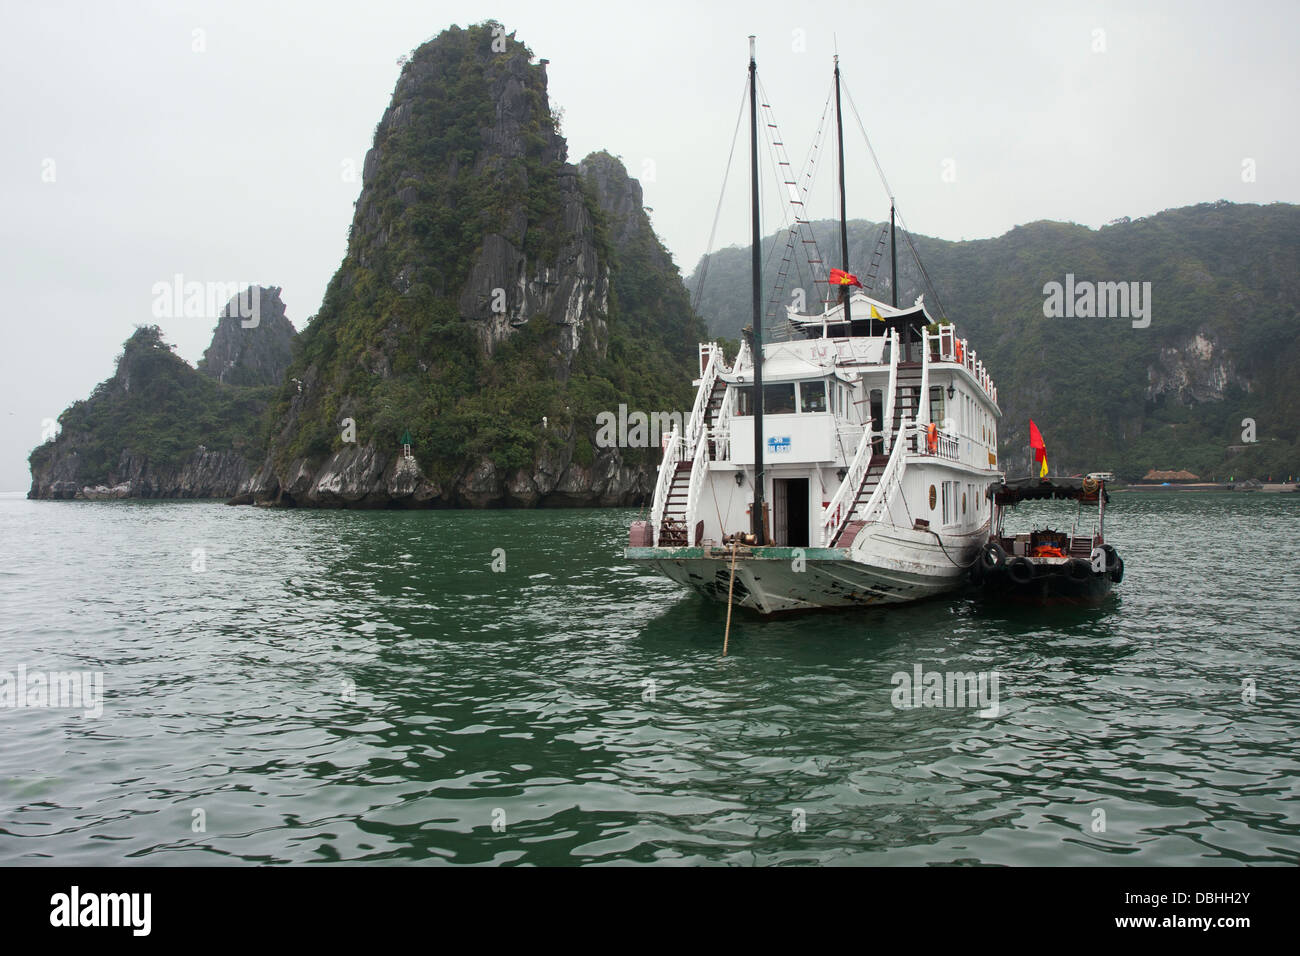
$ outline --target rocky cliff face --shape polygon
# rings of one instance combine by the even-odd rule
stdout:
[[[1253,389],[1250,379],[1239,374],[1232,360],[1212,330],[1203,329],[1173,345],[1160,347],[1154,362],[1148,368],[1147,397],[1152,400],[1168,395],[1183,406],[1203,402],[1222,402],[1227,396],[1229,387],[1235,385],[1248,393]]]
[[[295,329],[288,319],[279,287],[264,288],[255,286],[228,304],[220,317],[210,345],[198,365],[198,369],[226,384],[255,386],[280,384],[291,361]]]
[[[493,22],[464,29],[452,28],[418,49],[403,70],[367,157],[348,250],[274,407],[274,431],[266,461],[240,488],[238,502],[327,507],[469,507],[630,504],[650,495],[656,462],[645,451],[594,447],[595,413],[617,403],[635,381],[652,408],[681,406],[668,398],[689,382],[689,352],[676,341],[700,331],[670,257],[657,243],[641,208],[640,188],[611,157],[590,168],[571,165],[547,97],[545,64]],[[671,343],[657,332],[639,337],[635,301],[614,305],[615,278],[646,274],[641,261],[621,260],[631,232],[660,249],[662,281],[676,283],[682,298],[655,321],[672,330]],[[611,358],[613,340],[628,346]]]
[[[307,459],[297,459],[282,473],[269,464],[241,483],[232,503],[344,508],[507,507],[575,507],[628,505],[645,501],[653,491],[654,469],[623,462],[617,449],[601,449],[591,466],[575,462],[567,442],[562,449],[542,455],[532,467],[502,472],[490,458],[483,458],[449,484],[428,478],[415,459],[376,449],[373,444],[342,449],[314,468]]]
[[[691,310],[679,272],[643,212],[640,187],[613,156],[597,154],[572,166],[547,97],[545,65],[494,22],[449,30],[418,49],[406,65],[368,153],[345,259],[329,285],[317,317],[294,339],[276,288],[258,290],[260,322],[246,329],[246,311],[227,307],[198,373],[175,356],[153,328],[129,340],[116,376],[64,414],[62,436],[32,454],[33,497],[232,497],[233,502],[328,507],[456,507],[620,505],[643,502],[651,493],[659,449],[597,447],[597,414],[626,405],[643,410],[689,410],[695,345],[705,331]]]
[[[630,177],[621,161],[607,152],[594,152],[579,163],[580,172],[595,194],[602,210],[611,241],[618,249],[627,249],[634,243],[645,239],[651,232],[649,221],[644,209],[643,191],[639,182]]]
[[[233,452],[211,452],[200,445],[188,458],[178,464],[156,463],[144,455],[125,450],[118,461],[101,482],[88,484],[82,479],[81,457],[75,446],[51,459],[48,466],[35,473],[28,498],[104,500],[137,498],[205,499],[230,497],[249,480],[250,465],[240,454]]]
[[[260,455],[260,423],[270,396],[268,389],[225,385],[187,365],[162,339],[158,327],[141,327],[126,341],[114,375],[96,388],[88,400],[76,402],[59,417],[63,429],[55,439],[36,449],[30,457],[33,481],[28,497],[43,499],[191,498],[228,498],[250,479],[251,461]]]

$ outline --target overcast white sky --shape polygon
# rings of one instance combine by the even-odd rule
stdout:
[[[1222,2],[770,2],[459,2],[78,2],[7,4],[0,39],[0,251],[6,299],[0,421],[0,490],[27,489],[26,454],[40,441],[42,424],[109,375],[123,339],[151,317],[152,286],[179,273],[188,281],[280,284],[290,319],[301,329],[341,260],[359,182],[345,174],[359,167],[399,72],[397,58],[449,25],[499,19],[550,64],[550,100],[562,109],[573,162],[599,147],[620,155],[643,184],[655,226],[686,273],[705,250],[745,79],[748,33],[759,37],[759,69],[796,166],[806,154],[825,101],[836,40],[845,77],[912,230],[949,239],[988,237],[1037,218],[1071,220],[1096,227],[1114,218],[1222,198],[1245,202],[1300,201],[1296,39],[1300,34],[1300,5],[1290,0]],[[852,122],[846,130],[851,217],[881,218],[889,207]],[[738,158],[716,246],[748,242],[744,156]],[[210,339],[216,316],[157,320],[183,357],[196,362]],[[813,216],[834,215],[830,164],[821,173]],[[1242,181],[1245,159],[1254,160],[1255,182]],[[768,230],[781,222],[773,205]]]

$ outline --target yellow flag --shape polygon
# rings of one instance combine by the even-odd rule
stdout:
[[[1040,478],[1046,478],[1048,474],[1048,464],[1045,452],[1043,455],[1040,471]]]
[[[870,317],[874,319],[882,319],[882,316],[878,312],[873,304],[870,308]]]

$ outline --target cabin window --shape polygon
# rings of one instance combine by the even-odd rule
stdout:
[[[765,414],[793,414],[796,410],[794,383],[781,383],[777,384],[764,385],[763,398]]]
[[[826,396],[826,387],[824,381],[808,381],[799,383],[800,407],[802,413],[822,413],[827,411]]]
[[[780,384],[764,385],[764,414],[792,414],[796,412],[795,383],[782,383]],[[734,415],[738,417],[752,417],[754,413],[753,400],[754,390],[752,386],[733,386],[732,390],[735,394]],[[824,382],[815,382],[815,387],[822,390],[820,401],[821,411],[825,410]],[[809,410],[805,398],[805,411]]]
[[[941,425],[945,422],[944,389],[940,386],[931,386],[930,391],[930,422]]]
[[[944,481],[942,485],[942,523],[946,525],[955,523],[959,516],[957,508],[960,482],[955,481]],[[964,495],[963,497],[963,509],[964,507]]]

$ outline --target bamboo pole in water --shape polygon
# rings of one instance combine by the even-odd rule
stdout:
[[[728,649],[730,624],[732,613],[732,603],[736,561],[737,545],[734,539],[732,545],[732,558],[729,585],[726,626],[724,634],[724,647],[723,656],[725,657]]]

